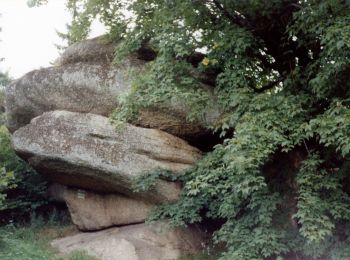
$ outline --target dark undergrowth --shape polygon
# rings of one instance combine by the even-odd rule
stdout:
[[[59,256],[55,250],[50,246],[50,242],[54,239],[71,235],[78,232],[78,231],[71,223],[68,216],[64,214],[53,213],[50,217],[45,219],[42,217],[33,215],[29,221],[18,223],[12,223],[0,227],[0,259],[3,260],[90,260],[94,259],[81,252],[75,252],[67,256]]]

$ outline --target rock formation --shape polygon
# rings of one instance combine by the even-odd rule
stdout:
[[[128,72],[132,70],[142,71],[146,60],[141,60],[138,54],[130,55],[123,63],[116,67],[111,64],[115,45],[101,42],[99,38],[72,45],[66,50],[55,66],[31,72],[11,84],[6,90],[6,110],[9,128],[13,133],[12,140],[15,151],[35,169],[57,185],[51,187],[49,192],[59,201],[66,201],[73,222],[81,231],[95,231],[88,234],[83,233],[56,241],[52,244],[62,252],[68,253],[73,250],[85,250],[91,255],[103,259],[175,259],[182,254],[193,253],[201,249],[202,233],[194,228],[178,229],[161,234],[143,224],[148,213],[156,204],[176,201],[181,191],[181,184],[161,179],[148,191],[135,193],[133,186],[135,178],[157,170],[165,170],[177,175],[182,174],[202,157],[202,152],[179,137],[187,139],[204,133],[204,122],[186,122],[187,109],[180,103],[144,109],[136,120],[117,130],[111,123],[107,116],[118,106],[118,97],[130,90],[131,81]],[[166,225],[158,223],[156,229]],[[113,226],[123,226],[118,229]]]
[[[12,132],[29,123],[31,119],[42,114],[43,112],[57,110],[66,110],[74,112],[92,113],[106,116],[118,105],[117,96],[129,90],[130,85],[126,71],[128,66],[118,69],[112,68],[110,64],[98,63],[75,63],[32,71],[21,78],[13,82],[6,90],[6,108],[8,119],[8,127]]]
[[[66,201],[73,223],[77,225],[80,230],[100,230],[107,227],[140,223],[144,222],[148,213],[154,205],[146,201],[133,199],[117,193],[107,194],[101,194],[80,189],[66,188],[64,194],[64,200]]]
[[[100,193],[89,190],[68,187],[62,184],[52,183],[48,189],[48,194],[53,201],[66,203],[72,218],[72,222],[81,230],[91,231],[92,230],[100,230],[108,227],[139,223],[144,222],[147,215],[154,205],[151,203],[140,199],[138,200],[131,198],[119,193]]]
[[[97,232],[80,234],[52,241],[53,247],[57,248],[59,252],[70,253],[77,250],[84,250],[90,255],[102,260],[171,260],[176,259],[184,254],[195,254],[201,246],[202,234],[200,230],[193,227],[182,229],[178,229],[167,231],[162,229],[162,225],[157,225],[156,228],[147,226],[143,224],[139,224],[118,228],[113,228]]]
[[[69,46],[57,61],[56,63],[60,66],[74,63],[83,62],[96,62],[109,63],[113,60],[115,51],[116,45],[106,40],[101,37],[97,37],[95,38],[76,43]],[[136,55],[134,59],[137,59]]]
[[[73,112],[91,113],[108,116],[118,104],[118,97],[131,90],[131,82],[130,77],[132,71],[140,73],[144,68],[145,61],[143,56],[132,54],[115,67],[111,63],[116,45],[104,43],[100,37],[71,45],[63,54],[56,66],[33,71],[28,73],[21,78],[13,82],[6,90],[6,108],[8,120],[8,128],[12,132],[29,123],[31,119],[47,111],[60,110],[65,110]],[[209,110],[203,122],[187,122],[188,108],[181,102],[177,102],[142,110],[139,117],[132,123],[138,126],[162,130],[188,140],[209,132],[205,130],[205,125],[216,120],[219,115],[216,109]],[[203,86],[209,91],[207,87]]]
[[[93,114],[86,114],[63,111],[45,112],[42,116],[33,119],[31,123],[17,130],[13,135],[13,145],[18,154],[27,160],[37,171],[50,176],[51,180],[62,184],[89,189],[102,192],[119,192],[131,196],[143,197],[154,202],[174,201],[177,197],[179,192],[178,185],[164,181],[160,181],[151,192],[140,194],[134,194],[132,187],[133,179],[143,174],[159,169],[163,169],[180,172],[191,166],[194,162],[200,158],[200,151],[178,138],[159,130],[142,128],[126,125],[124,129],[117,131],[109,122],[108,118]]]

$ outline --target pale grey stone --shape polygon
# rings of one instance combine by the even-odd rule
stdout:
[[[201,156],[201,152],[181,139],[159,130],[136,127],[128,124],[122,129],[118,131],[110,124],[108,118],[93,114],[86,114],[64,111],[45,112],[42,116],[34,118],[31,123],[21,128],[14,133],[12,138],[15,151],[24,158],[38,171],[49,176],[55,182],[71,186],[79,187],[102,192],[118,192],[133,197],[144,197],[154,202],[171,201],[176,200],[181,189],[179,184],[160,180],[152,190],[141,194],[135,194],[132,187],[134,178],[157,169],[167,169],[179,174],[191,167]]]
[[[73,223],[81,230],[100,230],[109,227],[140,223],[144,222],[147,215],[155,204],[152,204],[142,200],[135,200],[124,195],[115,193],[103,194],[81,189],[71,188],[65,188],[63,196],[69,210]]]
[[[204,239],[203,233],[198,229],[194,227],[189,227],[185,229],[180,228],[172,230],[166,230],[166,225],[162,224],[158,224],[154,227],[147,226],[144,224],[138,224],[117,228],[113,228],[96,232],[83,233],[60,239],[55,240],[50,244],[62,254],[68,254],[74,251],[84,251],[89,255],[97,258],[101,260],[120,260],[124,259],[137,260],[173,260],[177,259],[181,256],[199,253],[202,249],[202,243]]]

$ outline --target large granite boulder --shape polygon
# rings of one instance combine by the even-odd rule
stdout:
[[[108,38],[103,36],[98,37],[94,38],[75,43],[68,47],[57,61],[56,60],[56,65],[63,65],[75,63],[80,62],[97,62],[110,63],[113,61],[115,54],[118,50],[119,43],[111,42]],[[140,48],[128,56],[127,60],[134,60],[151,61],[155,59],[156,55],[155,51],[143,44]]]
[[[180,189],[178,184],[161,180],[148,192],[137,194],[133,192],[133,182],[134,178],[151,171],[158,169],[167,169],[179,174],[190,167],[201,157],[201,152],[181,139],[159,130],[136,127],[128,124],[122,129],[118,131],[110,124],[108,118],[93,114],[86,114],[64,111],[47,112],[31,121],[31,123],[21,128],[14,133],[12,138],[15,151],[29,162],[38,172],[48,175],[53,181],[61,184],[103,192],[119,192],[131,197],[143,198],[153,202],[173,201],[177,199]]]
[[[112,193],[112,194],[103,194],[80,189],[66,188],[63,196],[69,210],[73,222],[80,230],[84,231],[100,230],[109,227],[140,223],[144,222],[149,212],[154,205],[142,200],[136,200],[125,196],[121,194]]]
[[[100,36],[95,38],[75,43],[68,47],[61,56],[56,62],[57,65],[63,65],[80,62],[98,62],[109,63],[113,60],[116,49],[116,44],[115,44]]]
[[[187,117],[190,110],[184,103],[177,101],[179,102],[170,103],[166,105],[160,105],[153,107],[145,108],[139,111],[138,116],[132,121],[129,122],[137,126],[148,128],[158,129],[179,137],[191,142],[205,142],[209,138],[213,138],[211,131],[205,127],[215,122],[219,117],[219,113],[217,109],[212,108],[208,110],[201,122],[197,121],[188,121]],[[200,143],[197,147],[201,147]]]
[[[66,110],[74,112],[94,113],[107,116],[118,105],[117,96],[130,90],[130,84],[127,70],[127,66],[122,69],[116,69],[107,64],[97,63],[76,63],[62,66],[51,67],[33,71],[28,73],[21,78],[11,83],[6,89],[6,109],[8,120],[8,128],[12,132],[29,123],[31,119],[45,112],[55,110]]]
[[[101,260],[115,260],[119,259],[128,260],[173,260],[177,259],[181,256],[198,253],[202,250],[203,234],[200,230],[194,227],[189,227],[185,229],[166,230],[162,229],[162,225],[157,224],[157,228],[148,226],[144,224],[138,224],[117,228],[113,228],[101,231],[90,233],[83,233],[60,239],[55,240],[50,244],[62,254],[68,254],[74,251],[84,251],[89,255],[97,258]]]
[[[28,73],[21,78],[11,83],[6,90],[6,109],[8,120],[8,128],[12,132],[29,123],[31,119],[47,111],[60,110],[65,110],[73,112],[92,113],[107,116],[118,106],[118,98],[131,90],[132,73],[140,73],[145,70],[146,57],[138,52],[129,55],[116,67],[110,62],[114,54],[115,45],[103,42],[100,38],[93,39],[74,44],[66,49],[56,66],[33,71]],[[210,108],[201,122],[187,122],[188,109],[182,100],[142,110],[139,116],[131,123],[138,126],[159,129],[188,140],[194,139],[209,133],[204,127],[208,124],[213,123],[219,116],[218,109]],[[211,92],[210,88],[203,85],[207,92]],[[147,51],[143,50],[143,54]]]

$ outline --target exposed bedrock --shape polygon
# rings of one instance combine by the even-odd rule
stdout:
[[[64,192],[64,199],[68,207],[73,223],[81,230],[86,231],[99,230],[113,226],[117,226],[126,225],[144,222],[147,216],[154,204],[152,204],[142,200],[136,200],[125,196],[125,195],[113,193],[114,194],[108,194],[98,193],[80,189],[72,188],[66,188]]]
[[[67,206],[73,223],[77,226],[79,230],[88,231],[100,230],[108,227],[126,225],[144,222],[149,212],[156,205],[143,200],[138,200],[131,198],[119,193],[100,193],[89,190],[70,187],[61,184],[53,183],[48,187],[48,194],[51,200],[58,202],[64,202]]]
[[[12,136],[14,148],[19,155],[27,160],[37,171],[50,177],[52,181],[63,184],[107,193],[116,192],[154,202],[173,201],[177,199],[181,188],[178,184],[161,180],[148,192],[135,194],[132,187],[134,178],[151,171],[158,169],[170,170],[179,174],[193,165],[201,156],[201,152],[181,139],[159,130],[142,128],[129,125],[118,131],[110,124],[108,118],[93,114],[86,114],[64,111],[47,112],[31,121],[31,123],[17,130]]]
[[[74,251],[84,251],[88,254],[101,260],[115,260],[119,259],[132,260],[177,260],[180,256],[198,253],[202,249],[204,238],[203,233],[197,228],[193,226],[185,229],[180,228],[172,230],[167,230],[166,224],[162,223],[157,223],[157,225],[152,227],[141,224],[113,228],[91,233],[83,233],[55,240],[50,244],[62,254],[68,254]]]
[[[125,71],[111,68],[109,64],[93,63],[76,63],[63,66],[51,67],[33,71],[26,74],[26,75],[10,84],[6,91],[6,107],[9,129],[13,131],[29,123],[31,119],[45,112],[55,110],[66,110],[76,112],[93,113],[103,115],[108,115],[117,105],[117,96],[129,90],[129,83],[127,79],[127,75]]]
[[[57,65],[63,65],[80,62],[90,62],[92,61],[97,62],[110,63],[114,58],[114,56],[119,45],[110,41],[102,36],[94,38],[75,43],[68,47],[56,62]],[[128,60],[132,59],[135,60],[150,61],[155,59],[156,53],[149,48],[143,46],[131,55],[129,55]]]
[[[31,119],[47,111],[60,110],[65,110],[73,112],[92,113],[107,116],[118,106],[118,98],[131,90],[132,78],[133,73],[140,73],[144,71],[147,57],[136,52],[128,56],[119,65],[115,66],[110,62],[114,54],[115,45],[103,42],[100,38],[79,42],[67,48],[55,66],[30,72],[12,83],[6,90],[6,109],[8,121],[8,128],[12,132],[29,123]],[[182,100],[159,105],[140,111],[139,117],[130,123],[142,127],[158,129],[193,142],[205,140],[206,136],[210,135],[210,131],[205,129],[206,125],[214,122],[220,117],[217,108],[209,108],[202,121],[190,122],[186,120],[189,110]],[[210,93],[211,89],[203,84],[204,89]],[[210,94],[214,100],[214,96]]]
[[[116,45],[108,41],[102,37],[97,37],[90,39],[75,43],[69,46],[59,58],[56,62],[57,65],[63,65],[80,62],[90,62],[92,61],[97,62],[110,63],[113,59],[116,47]]]
[[[190,122],[186,120],[189,110],[183,101],[175,101],[141,110],[138,118],[118,130],[111,123],[108,116],[119,104],[117,99],[131,90],[132,80],[130,70],[142,74],[146,69],[145,63],[154,58],[155,53],[146,49],[140,50],[130,55],[116,67],[111,64],[116,45],[104,42],[98,38],[71,45],[53,67],[32,71],[12,83],[6,88],[5,101],[8,127],[13,134],[12,139],[13,147],[18,155],[28,161],[33,168],[56,184],[50,187],[48,193],[56,200],[67,204],[73,223],[82,231],[96,231],[87,233],[82,233],[54,241],[52,245],[64,254],[77,250],[81,250],[98,259],[107,260],[113,259],[152,260],[176,259],[182,255],[198,253],[202,249],[203,233],[197,227],[169,230],[164,222],[158,222],[152,228],[143,224],[151,209],[161,203],[173,202],[177,200],[181,191],[181,184],[163,179],[158,180],[150,190],[136,193],[133,186],[136,178],[160,169],[170,171],[176,175],[181,175],[203,157],[199,147],[209,151],[218,142],[205,127],[209,123],[215,122],[220,114],[217,109],[209,109],[202,121]],[[210,88],[203,86],[210,94]]]

